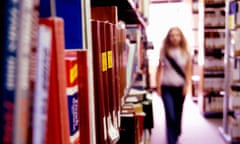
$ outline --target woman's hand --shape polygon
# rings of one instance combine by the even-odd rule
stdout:
[[[161,94],[161,88],[160,87],[156,89],[156,94],[157,92],[158,96],[161,96],[162,92]]]

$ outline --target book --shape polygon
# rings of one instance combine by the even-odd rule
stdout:
[[[58,0],[54,3],[56,3],[56,16],[63,18],[65,23],[64,26],[65,45],[66,45],[65,49],[70,50],[76,50],[83,49],[83,32],[82,12],[82,6],[81,1],[77,0],[70,1],[62,0]]]
[[[78,113],[79,107],[79,103],[78,96],[80,92],[79,90],[78,83],[78,61],[77,52],[66,52],[65,56],[66,70],[66,79],[67,83],[66,94],[68,101],[68,110],[69,118],[70,140],[70,144],[75,144],[79,143],[79,137],[80,139],[79,130],[79,115],[78,117],[79,111]]]
[[[102,6],[100,7],[91,7],[91,18],[95,20],[104,21],[111,22],[109,23],[116,24],[118,21],[118,11],[116,6]]]
[[[115,94],[114,98],[116,102],[116,110],[114,115],[115,122],[114,126],[117,128],[121,127],[120,126],[120,104],[121,106],[120,99],[120,78],[119,59],[118,46],[118,42],[117,29],[116,24],[112,24],[113,34],[112,32],[113,40],[112,38],[113,44],[113,56],[114,62],[113,60],[114,66],[114,79],[115,85],[114,83],[115,89]]]
[[[36,55],[37,60],[35,66],[37,67],[36,70],[35,76],[36,82],[34,86],[35,87],[33,103],[34,103],[33,112],[33,129],[32,142],[30,143],[39,144],[46,143],[46,133],[47,115],[48,103],[49,83],[50,63],[51,58],[52,44],[52,32],[53,34],[51,27],[47,24],[49,20],[45,18],[46,19],[40,19],[39,24],[39,36],[38,40],[37,57]]]
[[[112,141],[116,140],[119,136],[118,132],[118,128],[116,124],[117,123],[117,119],[116,118],[115,113],[117,110],[117,100],[115,97],[117,96],[115,86],[115,72],[114,74],[115,68],[114,62],[115,60],[113,46],[113,28],[112,23],[106,23],[106,30],[105,28],[106,36],[106,43],[107,61],[107,68],[108,82],[109,100],[109,104],[110,120],[109,133],[110,141]]]
[[[103,71],[106,71],[106,53],[102,53],[101,48],[102,44],[101,46],[100,23],[100,21],[94,20],[91,21],[92,27],[92,38],[93,52],[94,58],[93,56],[94,68],[94,87],[95,109],[96,115],[95,113],[96,129],[96,138],[97,143],[102,144],[107,143],[107,137],[108,139],[107,132],[107,123],[106,119],[105,102],[104,85],[103,80]]]
[[[2,23],[3,27],[1,27],[3,33],[1,33],[1,40],[2,38],[1,47],[1,61],[1,77],[0,75],[1,85],[0,89],[1,95],[1,126],[2,124],[0,131],[0,143],[13,143],[13,134],[14,114],[15,100],[16,86],[17,64],[17,54],[19,27],[19,23],[20,9],[19,4],[20,6],[20,1],[10,0],[4,0],[6,1],[0,3],[3,8],[1,9],[2,15],[1,13],[2,19],[0,20],[4,23]]]
[[[84,144],[84,143],[88,144],[92,142],[91,141],[90,135],[92,135],[92,133],[90,133],[90,114],[89,101],[88,84],[88,51],[86,50],[82,50],[77,52],[78,62],[78,75],[79,73],[78,83],[79,91],[78,102],[79,100],[78,105],[79,111],[78,109],[79,115],[79,125],[80,139],[80,143]]]
[[[15,98],[14,117],[14,134],[13,143],[18,143],[23,144],[27,143],[28,139],[29,118],[30,116],[30,106],[31,100],[30,102],[29,85],[29,75],[30,61],[29,56],[30,58],[31,42],[31,33],[33,24],[32,21],[32,17],[34,5],[34,1],[22,0],[20,4],[20,17],[18,22],[19,24],[18,44],[17,53],[17,59],[16,92]]]
[[[78,50],[83,49],[83,31],[82,12],[82,2],[77,0],[70,1],[60,0],[55,1],[55,9],[51,11],[51,7],[50,2],[49,0],[41,0],[40,3],[40,17],[44,18],[52,16],[62,17],[65,23],[64,25],[64,29],[65,49],[68,50]]]
[[[51,28],[53,32],[52,39],[52,50],[51,54],[50,71],[49,89],[50,89],[49,93],[48,106],[48,114],[46,138],[46,143],[49,144],[56,143],[60,144],[64,144],[69,143],[69,129],[68,110],[67,106],[66,87],[66,74],[64,56],[64,46],[65,48],[64,39],[64,23],[62,18],[54,17],[56,18],[51,18],[47,19],[49,20],[48,24]]]
[[[31,35],[31,39],[30,46],[31,46],[30,50],[30,54],[29,69],[29,94],[30,96],[29,101],[31,102],[30,105],[30,115],[29,120],[28,137],[28,144],[31,144],[33,139],[32,140],[33,134],[33,115],[34,115],[33,111],[34,101],[35,83],[36,78],[37,60],[37,49],[38,45],[39,27],[39,0],[34,0],[34,4],[32,16],[32,20]]]

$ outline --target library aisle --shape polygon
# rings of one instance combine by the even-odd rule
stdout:
[[[218,130],[218,128],[221,124],[221,119],[207,119],[202,116],[197,105],[192,101],[190,97],[186,97],[184,108],[183,117],[183,125],[182,134],[179,140],[179,144],[225,144],[224,140],[221,136]],[[165,118],[163,105],[161,97],[159,96],[155,93],[153,93],[153,100],[154,122],[154,128],[152,129],[151,142],[150,144],[164,144],[166,143],[165,134]]]

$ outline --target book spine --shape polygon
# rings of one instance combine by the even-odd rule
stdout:
[[[64,56],[64,46],[65,48],[64,39],[64,24],[63,19],[59,18],[50,18],[49,21],[50,21],[50,25],[53,31],[52,44],[51,62],[50,65],[50,82],[49,86],[50,90],[49,92],[48,109],[47,133],[46,143],[49,144],[56,143],[60,144],[64,144],[69,143],[69,129],[68,112],[67,108],[66,87],[66,74]]]
[[[19,33],[18,37],[19,41],[18,40],[17,59],[17,72],[15,104],[14,115],[14,139],[13,143],[16,144],[23,144],[27,143],[28,139],[29,114],[30,95],[29,94],[29,61],[30,53],[31,31],[32,23],[33,1],[23,0],[22,0],[20,6]]]
[[[95,99],[95,106],[96,116],[95,114],[96,127],[97,143],[102,144],[108,143],[107,142],[107,126],[105,110],[105,105],[106,105],[105,101],[103,77],[103,71],[106,71],[106,67],[103,60],[102,55],[104,55],[101,51],[101,43],[102,41],[100,33],[100,24],[103,24],[98,21],[95,21],[95,20],[91,22],[92,26],[92,37],[93,51],[93,55],[95,55],[93,59],[94,63],[94,87],[95,93],[94,91]]]
[[[31,101],[30,106],[30,115],[29,120],[28,137],[28,144],[32,144],[33,138],[33,118],[34,114],[33,112],[34,100],[35,84],[36,80],[37,58],[37,48],[38,44],[39,28],[39,0],[34,0],[34,5],[32,17],[32,21],[31,36],[31,40],[30,44],[31,48],[30,49],[29,74],[29,93],[30,97],[29,101]]]
[[[5,0],[4,3],[4,16],[3,20],[4,22],[3,43],[1,57],[2,62],[1,79],[1,100],[2,101],[1,108],[1,112],[2,116],[1,123],[2,127],[1,128],[1,134],[0,143],[8,144],[13,143],[13,134],[14,112],[15,101],[16,85],[17,63],[17,50],[19,23],[19,15],[20,11],[19,7],[20,1],[16,0]]]
[[[109,99],[110,95],[108,78],[108,71],[107,54],[107,23],[106,21],[104,22],[100,22],[100,30],[101,38],[100,36],[101,44],[101,56],[102,68],[103,84],[104,96],[105,106],[104,104],[105,110],[105,115],[107,123],[107,125],[106,123],[107,129],[108,141],[109,141],[111,137],[110,134],[111,127],[112,125],[111,120],[110,103]]]
[[[35,89],[34,97],[33,118],[33,136],[32,143],[36,144],[40,144],[45,143],[47,116],[47,112],[48,106],[47,106],[49,87],[49,82],[50,64],[51,46],[52,36],[52,32],[51,27],[47,26],[45,23],[46,19],[40,19],[39,32],[38,48],[37,49],[38,53],[37,54],[37,62],[36,67],[37,65],[35,80],[36,78]]]
[[[79,115],[79,125],[80,139],[80,143],[84,144],[85,142],[86,144],[91,143],[91,141],[90,135],[93,133],[90,133],[90,114],[89,103],[88,84],[88,69],[87,50],[82,50],[77,53],[78,55],[78,70],[79,76],[78,80],[79,92],[78,102],[79,110],[78,109]]]
[[[78,103],[78,96],[79,92],[78,85],[78,68],[77,53],[75,52],[70,52],[72,53],[68,53],[65,55],[66,71],[66,76],[67,86],[66,90],[68,102],[68,110],[69,118],[70,140],[70,144],[80,143],[79,142],[79,128]]]

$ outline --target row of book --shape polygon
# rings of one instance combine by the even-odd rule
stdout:
[[[64,0],[59,0],[54,4],[56,12],[51,4],[48,0],[36,0],[32,1],[24,0],[19,1],[11,0],[5,0],[0,3],[1,7],[0,23],[1,27],[0,39],[1,44],[0,53],[0,90],[1,94],[0,107],[1,112],[0,115],[1,124],[0,129],[0,143],[7,144],[25,144],[32,143],[37,144],[50,143],[65,144],[69,143],[74,144],[82,143],[85,144],[91,143],[90,128],[89,88],[88,81],[89,66],[88,59],[89,51],[87,49],[83,50],[83,41],[81,15],[81,1],[75,1],[67,2]],[[100,144],[109,143],[115,143],[119,140],[121,101],[126,94],[127,73],[129,50],[126,44],[126,28],[118,24],[117,7],[91,7],[91,26],[93,66],[94,110],[95,123],[96,129],[95,133],[96,137],[96,142]],[[135,56],[133,51],[132,60]]]
[[[50,2],[45,0],[35,0],[31,1],[25,0],[18,1],[12,0],[1,1],[1,14],[0,18],[1,22],[1,39],[0,60],[1,64],[0,69],[0,87],[1,99],[0,103],[1,109],[0,118],[1,122],[0,133],[0,143],[5,144],[25,144],[30,143],[39,144],[48,143],[50,144],[55,143],[60,144],[73,143],[90,143],[89,124],[88,76],[87,50],[80,50],[82,47],[82,41],[77,38],[78,45],[73,45],[73,42],[68,42],[71,38],[68,34],[69,24],[69,20],[65,20],[66,14],[62,16],[58,13],[56,17],[51,16],[50,9]],[[65,6],[63,1],[59,1],[57,8],[61,10]],[[77,50],[65,50],[72,47],[79,49]],[[73,7],[80,12],[82,7]],[[77,23],[80,29],[82,24]],[[86,138],[80,139],[80,132],[82,137]]]
[[[120,98],[124,95],[124,91],[126,83],[126,66],[123,61],[125,53],[125,34],[124,29],[120,29],[118,26],[117,7],[93,7],[91,10],[92,18],[91,22],[92,28],[92,35],[94,70],[94,88],[95,92],[94,96],[95,100],[95,113],[97,143],[101,144],[112,143],[116,143],[119,138],[120,114]]]

